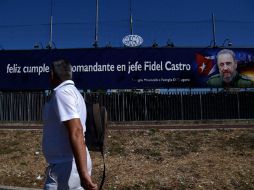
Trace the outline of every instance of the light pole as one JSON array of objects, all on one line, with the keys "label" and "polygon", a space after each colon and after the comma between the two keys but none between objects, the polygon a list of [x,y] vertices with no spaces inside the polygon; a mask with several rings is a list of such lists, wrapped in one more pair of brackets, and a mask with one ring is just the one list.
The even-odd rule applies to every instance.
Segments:
[{"label": "light pole", "polygon": [[47,46],[48,49],[51,49],[52,48],[53,38],[53,0],[51,0],[51,4],[50,19],[50,38],[49,42]]},{"label": "light pole", "polygon": [[132,0],[128,1],[130,2],[130,34],[133,35],[133,24],[132,11]]},{"label": "light pole", "polygon": [[215,29],[215,22],[214,13],[212,13],[212,22],[213,36],[213,41],[212,39],[213,43],[213,47],[216,47],[216,42]]},{"label": "light pole", "polygon": [[98,26],[99,12],[99,0],[96,0],[96,16],[95,31],[95,41],[93,45],[96,49],[98,46],[98,32],[99,24]]}]

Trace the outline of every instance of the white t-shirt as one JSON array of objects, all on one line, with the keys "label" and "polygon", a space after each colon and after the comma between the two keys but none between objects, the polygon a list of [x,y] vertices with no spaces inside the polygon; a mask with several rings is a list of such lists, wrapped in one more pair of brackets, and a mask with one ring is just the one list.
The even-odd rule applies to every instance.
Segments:
[{"label": "white t-shirt", "polygon": [[[48,163],[54,164],[55,163],[60,163],[70,161],[72,161],[74,158],[73,154],[69,140],[67,128],[63,125],[63,121],[65,121],[76,118],[79,118],[81,122],[83,128],[83,132],[87,131],[86,130],[85,121],[86,123],[86,106],[83,97],[74,85],[74,81],[70,80],[65,81],[55,88],[49,102],[45,104],[43,111],[43,121],[44,125],[43,130],[43,135],[42,146],[44,155]],[[89,153],[87,150],[87,159],[91,159]]]}]

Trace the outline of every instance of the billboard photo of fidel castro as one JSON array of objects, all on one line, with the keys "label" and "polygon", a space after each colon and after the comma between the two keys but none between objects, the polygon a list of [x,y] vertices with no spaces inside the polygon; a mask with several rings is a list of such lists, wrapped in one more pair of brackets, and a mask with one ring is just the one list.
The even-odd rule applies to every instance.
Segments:
[{"label": "billboard photo of fidel castro", "polygon": [[217,65],[220,73],[210,77],[207,82],[208,86],[213,87],[226,87],[241,88],[245,88],[254,87],[254,83],[247,76],[241,75],[241,74],[237,72],[237,61],[235,55],[235,53],[231,50],[227,49],[223,49],[217,53]]}]

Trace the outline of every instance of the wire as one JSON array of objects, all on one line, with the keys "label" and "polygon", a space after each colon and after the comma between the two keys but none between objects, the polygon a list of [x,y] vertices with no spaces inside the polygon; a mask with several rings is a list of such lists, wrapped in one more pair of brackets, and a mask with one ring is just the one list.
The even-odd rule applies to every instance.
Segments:
[{"label": "wire", "polygon": [[[160,20],[162,21],[156,20],[148,20],[134,19],[133,23],[134,22],[141,23],[148,23],[167,24],[195,24],[210,23],[211,21],[212,20],[207,20],[189,21],[174,21]],[[14,24],[0,25],[0,28],[8,28],[25,27],[44,26],[48,26],[51,24],[47,23],[49,24]],[[240,24],[238,23],[249,24],[253,24],[254,22],[254,21],[233,20],[216,20],[217,23],[235,23]],[[62,22],[58,23],[53,23],[53,25],[87,25],[94,24],[94,22]],[[103,20],[98,23],[103,24],[118,23],[129,22],[128,18],[123,20]]]}]

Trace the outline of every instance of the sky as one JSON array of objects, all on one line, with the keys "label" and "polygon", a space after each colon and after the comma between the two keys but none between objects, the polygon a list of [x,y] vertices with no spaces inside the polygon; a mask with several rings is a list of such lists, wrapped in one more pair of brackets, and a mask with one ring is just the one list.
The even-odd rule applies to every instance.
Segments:
[{"label": "sky", "polygon": [[[130,13],[132,13],[133,25],[133,33],[142,37],[144,42],[141,47],[151,47],[155,41],[159,47],[164,47],[168,41],[174,42],[175,47],[208,47],[215,41],[217,46],[226,45],[229,40],[235,47],[254,47],[254,0],[144,0],[99,0],[98,44],[100,48],[109,45],[113,47],[123,47],[122,40],[124,36],[131,34],[130,25]],[[0,49],[11,50],[15,50],[34,49],[35,43],[39,44],[41,48],[46,48],[50,40],[50,20],[51,14],[53,19],[52,32],[52,37],[53,47],[60,49],[71,48],[93,48],[93,44],[95,40],[96,10],[96,0],[0,0]],[[215,30],[215,39],[213,36],[213,25]],[[212,20],[212,14],[214,14],[214,26]]]}]

